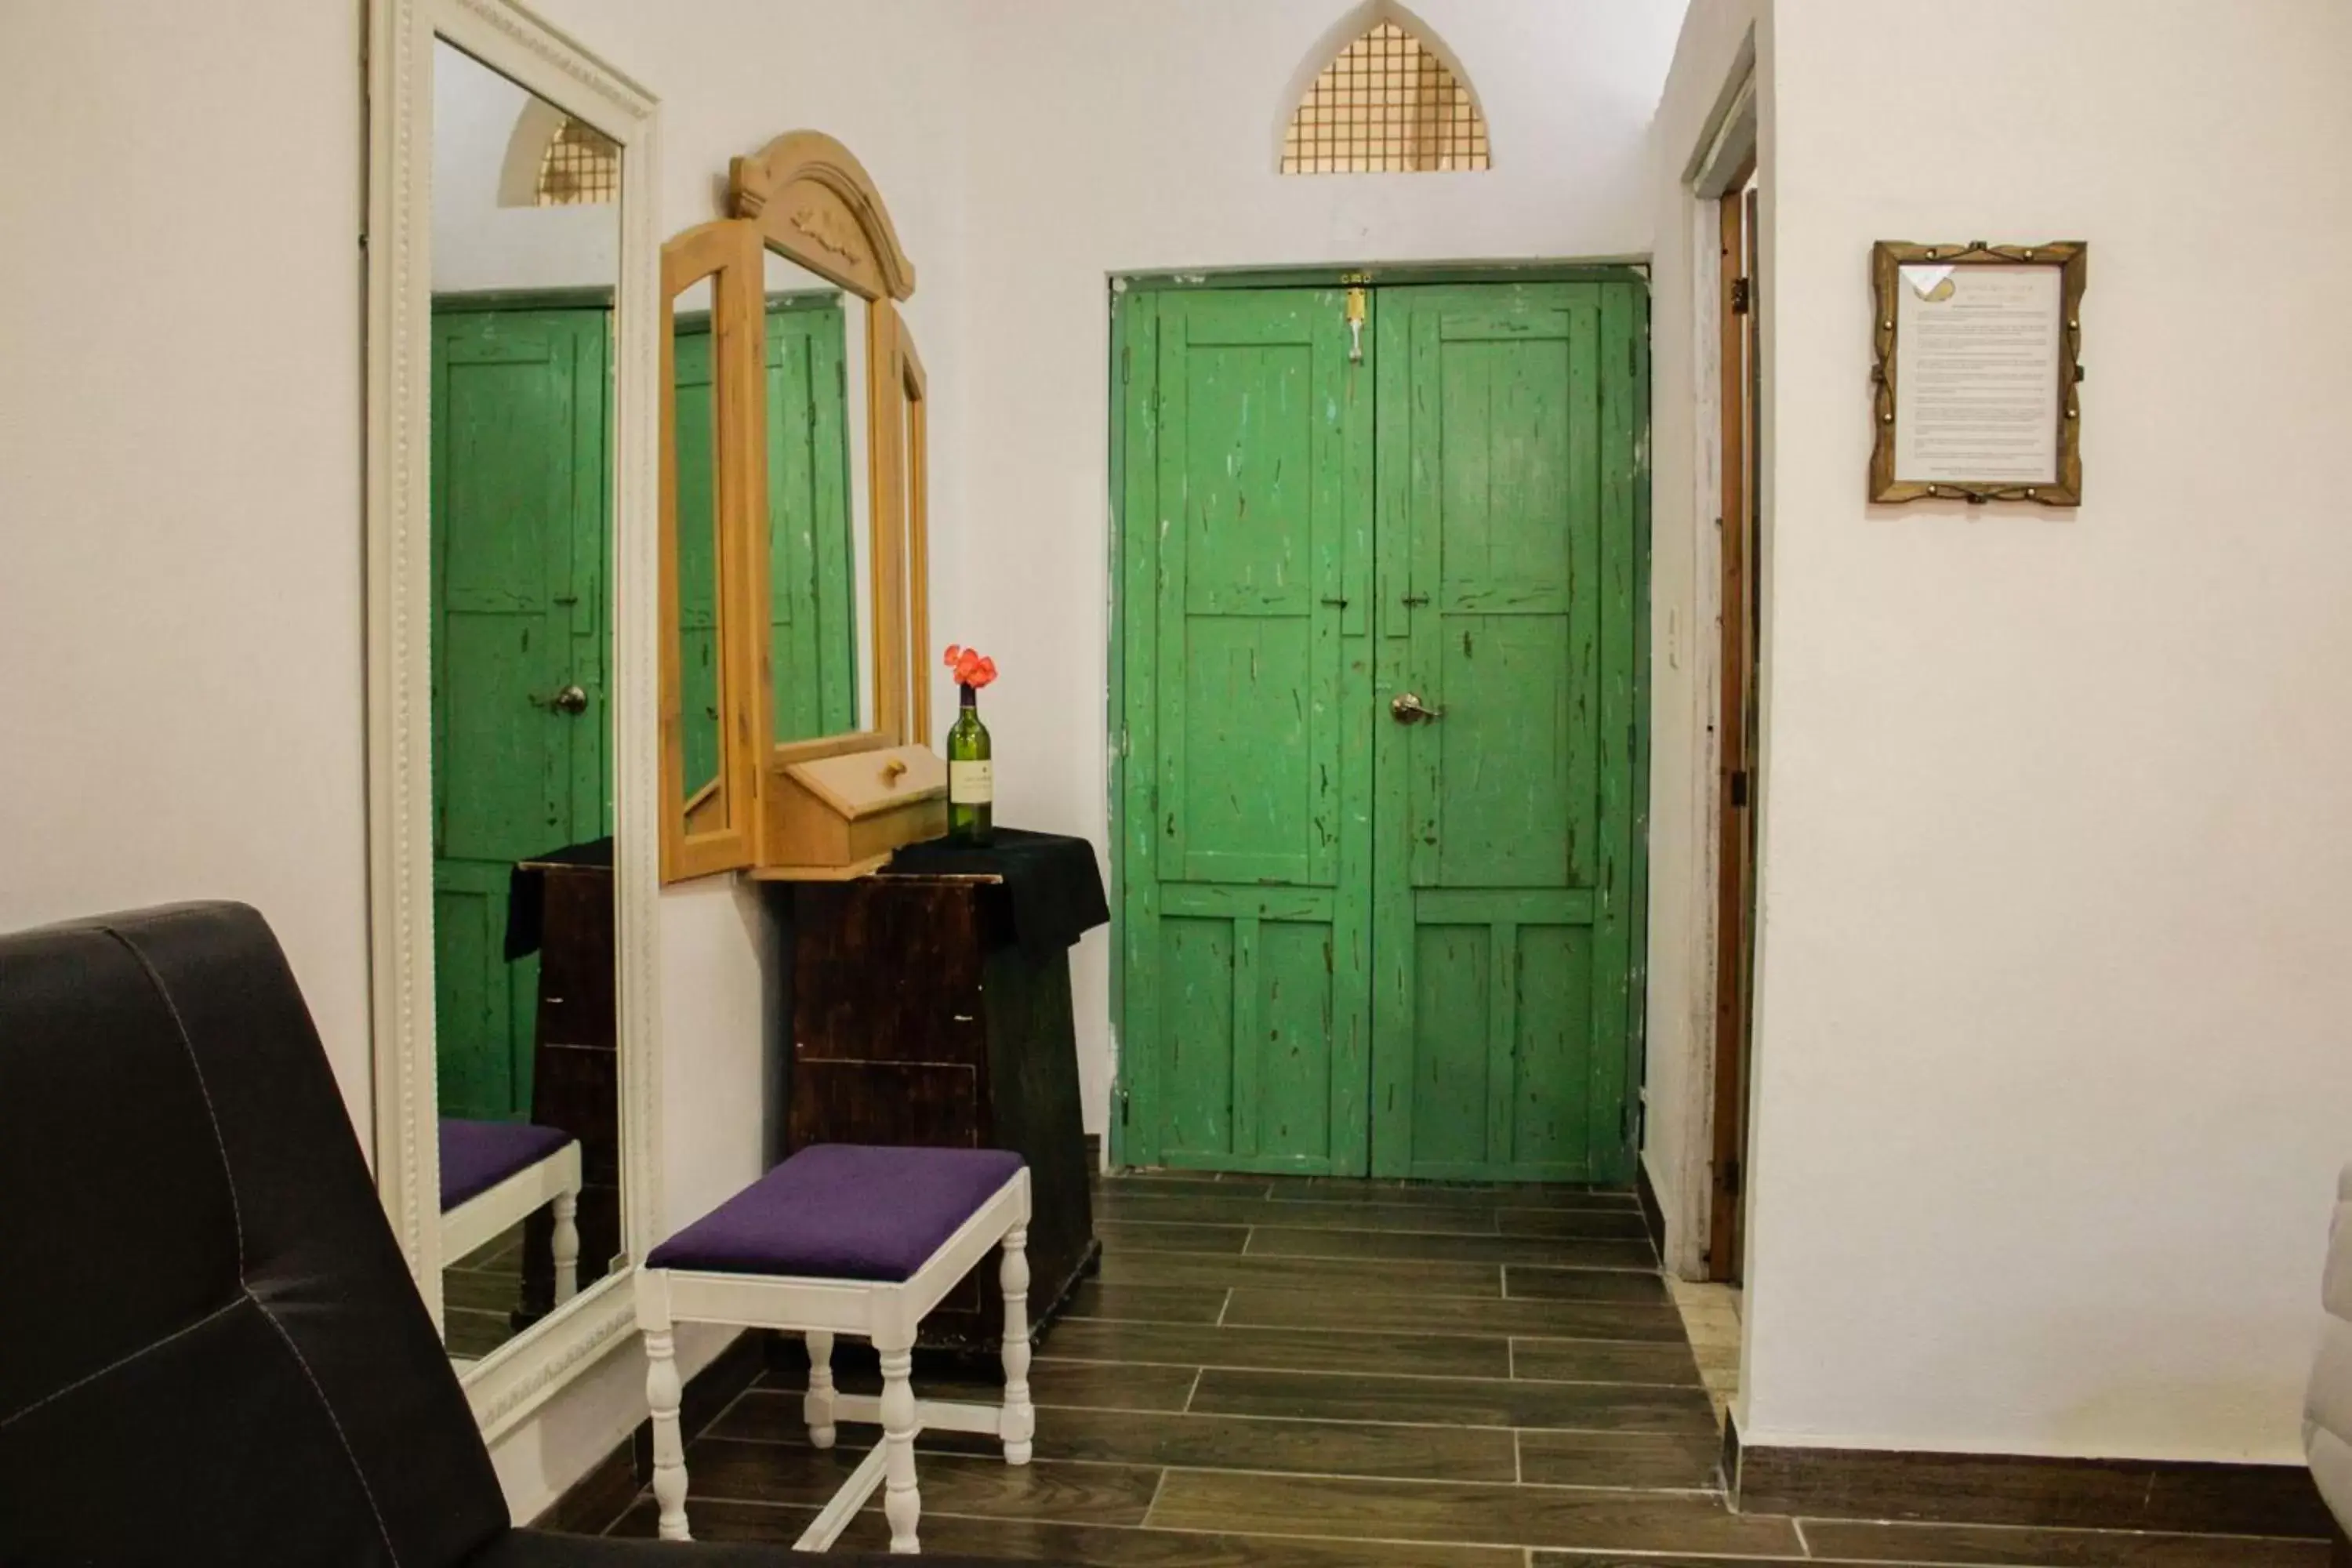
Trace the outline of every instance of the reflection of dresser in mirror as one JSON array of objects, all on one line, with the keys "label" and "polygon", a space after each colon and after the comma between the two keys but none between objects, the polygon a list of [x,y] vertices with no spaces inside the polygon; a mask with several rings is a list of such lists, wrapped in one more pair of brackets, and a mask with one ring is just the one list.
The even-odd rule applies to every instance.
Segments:
[{"label": "reflection of dresser in mirror", "polygon": [[[619,1093],[612,844],[604,838],[516,865],[510,899],[507,956],[517,960],[535,949],[540,956],[530,1121],[569,1131],[582,1145],[583,1184],[578,1207],[582,1274],[593,1279],[620,1263]],[[535,1320],[555,1304],[550,1216],[542,1211],[526,1222],[521,1315]]]}]

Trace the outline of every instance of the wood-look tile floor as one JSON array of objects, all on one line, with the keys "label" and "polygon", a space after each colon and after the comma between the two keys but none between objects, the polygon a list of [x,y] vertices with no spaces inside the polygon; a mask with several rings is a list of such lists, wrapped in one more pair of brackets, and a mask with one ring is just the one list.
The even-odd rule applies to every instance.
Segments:
[{"label": "wood-look tile floor", "polygon": [[[1729,1513],[1717,1483],[1717,1413],[1631,1194],[1615,1191],[1444,1186],[1146,1173],[1101,1179],[1096,1192],[1104,1263],[1042,1345],[1032,1373],[1039,1415],[1034,1462],[1014,1470],[983,1441],[945,1433],[921,1439],[922,1541],[931,1552],[1143,1568],[1779,1568],[1807,1562],[2088,1568],[2326,1568],[2327,1546],[2315,1542],[1803,1520]],[[698,1539],[793,1542],[879,1434],[845,1424],[835,1451],[807,1447],[796,1380],[773,1378],[744,1392],[688,1447],[690,1521]],[[876,1505],[851,1527],[844,1546],[880,1551],[887,1534]],[[993,1398],[997,1389],[918,1378],[919,1393]],[[651,1535],[653,1504],[641,1497],[614,1532]],[[843,1347],[843,1386],[876,1386]]]},{"label": "wood-look tile floor", "polygon": [[523,1230],[518,1224],[445,1268],[443,1277],[445,1343],[450,1357],[463,1364],[482,1359],[517,1334],[514,1319],[522,1300]]}]

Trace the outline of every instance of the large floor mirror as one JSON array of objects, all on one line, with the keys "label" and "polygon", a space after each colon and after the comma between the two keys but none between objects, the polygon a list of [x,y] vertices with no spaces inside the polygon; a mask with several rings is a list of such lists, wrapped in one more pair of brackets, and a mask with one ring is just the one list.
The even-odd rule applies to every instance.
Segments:
[{"label": "large floor mirror", "polygon": [[647,195],[653,105],[622,78],[504,0],[389,0],[374,15],[379,70],[371,223],[371,726],[377,968],[377,1173],[389,1212],[486,1429],[517,1420],[602,1344],[626,1337],[628,1267],[651,1241],[658,1179],[651,1074],[654,705],[655,267]]},{"label": "large floor mirror", "polygon": [[436,1071],[444,1237],[443,1323],[451,1355],[478,1361],[626,1259],[618,1233],[619,1087],[613,999],[611,634],[604,586],[610,575],[608,364],[617,254],[619,149],[604,135],[440,39],[435,40],[430,601]]}]

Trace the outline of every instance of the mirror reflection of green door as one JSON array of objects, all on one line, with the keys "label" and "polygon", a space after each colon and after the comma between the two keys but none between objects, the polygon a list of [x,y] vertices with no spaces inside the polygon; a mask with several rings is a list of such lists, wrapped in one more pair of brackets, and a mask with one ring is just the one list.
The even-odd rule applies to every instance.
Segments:
[{"label": "mirror reflection of green door", "polygon": [[[768,626],[772,739],[780,742],[855,730],[856,679],[850,483],[845,383],[845,319],[838,293],[781,294],[769,300],[766,354],[770,537]],[[688,799],[715,781],[719,771],[720,689],[717,637],[714,414],[708,314],[679,316],[674,346],[677,424],[680,659],[684,777]]]},{"label": "mirror reflection of green door", "polygon": [[1449,1179],[1622,1181],[1632,1173],[1630,1037],[1641,879],[1635,816],[1644,294],[1632,280],[1372,289],[1360,341],[1351,336],[1339,289],[1211,290],[1131,294],[1124,314],[1123,535],[1122,1066],[1125,1157],[1137,1163]]},{"label": "mirror reflection of green door", "polygon": [[845,732],[856,729],[856,657],[848,437],[845,404],[845,316],[839,293],[778,294],[769,299],[767,353],[771,551],[769,625],[773,738],[779,742]]},{"label": "mirror reflection of green door", "polygon": [[529,1113],[538,961],[505,961],[509,876],[516,860],[606,835],[611,823],[605,571],[607,550],[607,311],[602,309],[532,309],[508,299],[493,306],[436,301],[432,409],[432,687],[436,1056],[441,1110],[447,1115],[504,1120]]},{"label": "mirror reflection of green door", "polygon": [[717,414],[709,317],[704,313],[677,319],[674,344],[676,508],[682,776],[688,812],[691,815],[699,796],[716,786],[719,772],[721,694],[718,625]]}]

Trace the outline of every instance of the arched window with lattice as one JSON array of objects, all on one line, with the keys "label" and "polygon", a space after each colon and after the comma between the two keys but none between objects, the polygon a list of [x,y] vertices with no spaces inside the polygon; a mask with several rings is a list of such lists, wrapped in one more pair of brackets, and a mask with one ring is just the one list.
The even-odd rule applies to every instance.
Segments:
[{"label": "arched window with lattice", "polygon": [[611,139],[543,100],[527,94],[509,140],[499,175],[498,205],[503,207],[560,206],[617,202],[621,149]]},{"label": "arched window with lattice", "polygon": [[619,148],[613,141],[582,121],[566,116],[549,140],[540,163],[535,188],[535,205],[549,206],[605,203],[618,199]]},{"label": "arched window with lattice", "polygon": [[1417,32],[1393,15],[1379,14],[1367,29],[1356,34],[1313,78],[1287,123],[1279,166],[1283,174],[1391,173],[1482,171],[1490,168],[1490,147],[1486,120],[1467,80]]}]

